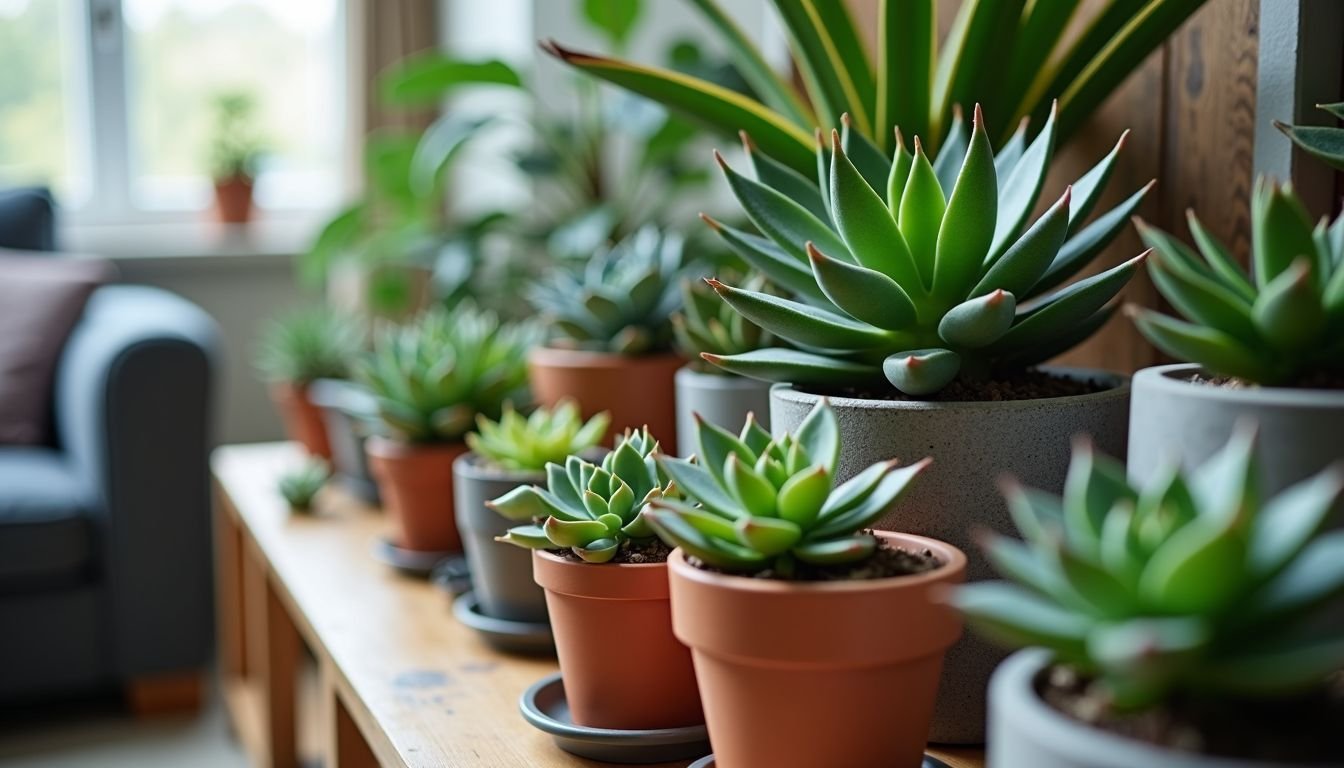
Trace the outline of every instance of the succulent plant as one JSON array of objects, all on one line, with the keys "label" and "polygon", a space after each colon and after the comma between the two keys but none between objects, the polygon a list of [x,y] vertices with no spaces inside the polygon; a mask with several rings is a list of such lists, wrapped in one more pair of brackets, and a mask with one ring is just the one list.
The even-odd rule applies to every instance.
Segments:
[{"label": "succulent plant", "polygon": [[[694,369],[707,373],[724,373],[722,369],[705,363],[701,356],[705,354],[721,356],[744,353],[774,345],[774,336],[753,323],[727,305],[702,281],[682,280],[682,310],[671,317],[678,351],[690,360]],[[758,277],[747,282],[744,286],[754,290],[764,290],[764,280]]]},{"label": "succulent plant", "polygon": [[[1344,128],[1323,126],[1292,126],[1276,120],[1273,124],[1292,140],[1297,146],[1318,159],[1339,170],[1344,170]],[[1330,104],[1317,104],[1318,108],[1324,110],[1340,120],[1344,120],[1344,102]]]},{"label": "succulent plant", "polygon": [[476,420],[477,430],[465,436],[470,449],[493,465],[508,470],[527,472],[540,472],[550,463],[564,463],[567,457],[581,454],[597,445],[605,434],[610,418],[608,413],[602,411],[584,423],[577,405],[571,400],[562,400],[554,409],[538,408],[525,418],[506,402],[498,422],[478,413]]},{"label": "succulent plant", "polygon": [[930,463],[929,459],[901,468],[894,460],[872,465],[836,488],[835,469],[840,449],[840,433],[836,418],[824,399],[808,415],[794,433],[773,438],[749,416],[739,436],[697,418],[698,459],[659,458],[659,464],[685,496],[685,501],[661,497],[644,516],[664,540],[711,566],[734,571],[758,571],[769,569],[786,576],[798,561],[821,565],[851,563],[866,559],[876,550],[877,540],[872,534],[859,532],[887,513],[914,477]]},{"label": "succulent plant", "polygon": [[908,395],[933,394],[957,377],[984,377],[995,370],[1015,370],[1045,361],[1087,338],[1113,314],[1109,302],[1133,275],[1143,256],[1059,288],[1090,263],[1122,228],[1151,185],[1134,192],[1123,203],[1084,224],[1102,194],[1126,136],[1028,228],[1026,224],[1044,183],[1057,133],[1053,113],[1037,138],[1028,143],[1022,131],[995,157],[978,105],[969,131],[960,125],[932,163],[917,136],[911,154],[899,134],[892,162],[853,132],[831,132],[831,161],[818,154],[821,189],[747,145],[758,180],[741,175],[718,158],[734,192],[762,238],[710,220],[711,226],[749,263],[794,296],[787,299],[710,281],[735,310],[800,349],[771,349],[705,358],[737,374],[803,385],[885,386],[884,380]]},{"label": "succulent plant", "polygon": [[628,431],[598,465],[576,456],[569,456],[563,464],[551,463],[546,466],[547,487],[521,486],[486,504],[506,518],[532,523],[513,528],[498,540],[531,549],[568,549],[587,563],[603,563],[612,560],[628,542],[652,539],[654,535],[642,513],[654,499],[680,497],[677,488],[663,476],[654,458],[659,445],[646,430]]},{"label": "succulent plant", "polygon": [[683,266],[684,242],[680,235],[646,227],[596,255],[579,269],[557,268],[547,279],[534,285],[530,295],[531,302],[563,337],[553,342],[560,346],[633,355],[662,351],[670,346],[672,334],[670,316],[680,305],[679,282]]},{"label": "succulent plant", "polygon": [[1252,200],[1252,274],[1248,276],[1223,245],[1211,236],[1193,213],[1187,215],[1199,254],[1169,234],[1137,222],[1144,240],[1154,249],[1148,268],[1159,291],[1188,322],[1145,309],[1129,308],[1140,331],[1155,345],[1172,356],[1200,364],[1209,372],[1267,385],[1296,383],[1314,374],[1344,371],[1344,215],[1329,224],[1323,219],[1314,229],[1302,203],[1287,183],[1281,187],[1263,179],[1257,181]]},{"label": "succulent plant", "polygon": [[355,318],[326,307],[319,307],[295,311],[272,320],[263,331],[255,361],[256,368],[268,380],[305,384],[320,378],[347,378],[353,363],[363,352],[365,334],[361,325]]},{"label": "succulent plant", "polygon": [[318,459],[309,459],[302,466],[285,474],[279,479],[278,488],[281,495],[288,503],[293,510],[306,511],[311,508],[312,501],[331,476],[330,466],[325,461]]},{"label": "succulent plant", "polygon": [[1120,464],[1094,453],[1086,443],[1076,444],[1062,499],[1007,483],[1005,489],[1010,511],[1025,542],[990,534],[984,547],[988,559],[1011,582],[983,582],[958,589],[955,599],[973,627],[1009,645],[1047,647],[1059,662],[1080,670],[1117,710],[1143,709],[1172,695],[1274,695],[1316,685],[1344,665],[1344,634],[1338,625],[1318,621],[1340,607],[1328,603],[1344,593],[1344,529],[1319,533],[1344,485],[1344,466],[1337,465],[1264,501],[1258,491],[1254,430],[1243,422],[1223,449],[1191,474],[1174,466],[1141,488],[1130,487]]},{"label": "succulent plant", "polygon": [[376,336],[373,353],[366,357],[358,373],[378,403],[379,416],[395,436],[410,442],[452,442],[460,440],[478,415],[498,419],[506,402],[521,402],[527,399],[526,351],[541,342],[541,329],[533,323],[502,323],[495,314],[463,303],[450,312],[439,309],[426,312],[409,325],[386,327]]}]

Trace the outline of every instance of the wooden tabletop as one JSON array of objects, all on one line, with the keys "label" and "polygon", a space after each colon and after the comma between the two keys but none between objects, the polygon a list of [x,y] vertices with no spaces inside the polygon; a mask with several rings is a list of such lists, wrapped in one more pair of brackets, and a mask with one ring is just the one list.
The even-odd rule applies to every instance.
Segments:
[{"label": "wooden tabletop", "polygon": [[[448,596],[427,582],[400,576],[370,556],[376,541],[387,532],[383,516],[334,489],[323,490],[313,515],[294,515],[275,490],[278,477],[301,461],[298,451],[288,443],[222,447],[213,454],[212,466],[224,513],[236,520],[248,542],[261,555],[278,598],[301,637],[333,679],[336,694],[379,763],[386,766],[444,766],[555,767],[608,765],[571,756],[523,720],[518,710],[519,695],[532,683],[557,669],[554,661],[510,656],[492,650],[471,631],[452,618]],[[932,751],[955,768],[981,768],[983,761],[979,750]]]}]

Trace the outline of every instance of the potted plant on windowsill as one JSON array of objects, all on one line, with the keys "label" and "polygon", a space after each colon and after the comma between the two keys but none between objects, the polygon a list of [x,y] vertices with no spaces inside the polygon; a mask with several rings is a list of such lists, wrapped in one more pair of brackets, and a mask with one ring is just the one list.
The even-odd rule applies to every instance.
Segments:
[{"label": "potted plant on windowsill", "polygon": [[1158,349],[1190,363],[1144,369],[1135,375],[1128,472],[1139,482],[1149,478],[1174,459],[1194,466],[1225,444],[1238,418],[1254,418],[1272,449],[1261,464],[1266,491],[1274,492],[1319,471],[1344,454],[1344,216],[1312,226],[1303,204],[1290,188],[1260,180],[1252,194],[1252,273],[1248,275],[1190,213],[1188,221],[1199,253],[1165,233],[1139,223],[1139,230],[1154,252],[1148,268],[1158,290],[1186,321],[1141,308],[1129,309],[1139,329]]},{"label": "potted plant on windowsill", "polygon": [[257,160],[261,152],[261,146],[253,126],[255,107],[253,95],[245,92],[225,92],[214,98],[215,124],[211,147],[211,167],[215,196],[215,212],[221,222],[232,224],[244,224],[250,220]]},{"label": "potted plant on windowsill", "polygon": [[668,729],[704,722],[689,651],[673,636],[668,601],[667,548],[641,514],[653,499],[678,496],[679,491],[659,470],[654,455],[659,445],[648,430],[626,433],[598,465],[576,456],[546,467],[546,486],[520,486],[489,504],[503,516],[520,521],[536,521],[511,529],[501,541],[533,550],[534,580],[544,589],[569,710],[575,725],[622,730]]},{"label": "potted plant on windowsill", "polygon": [[393,526],[393,545],[414,552],[446,553],[460,551],[461,543],[454,519],[453,461],[468,449],[463,439],[478,414],[497,419],[506,402],[527,401],[525,354],[541,337],[536,325],[501,323],[494,314],[463,303],[450,312],[436,309],[425,313],[407,326],[385,328],[375,339],[374,349],[358,372],[377,400],[380,417],[390,434],[369,437],[366,449],[385,509]]},{"label": "potted plant on windowsill", "polygon": [[669,559],[673,630],[692,650],[717,767],[744,768],[751,766],[919,766],[929,730],[944,651],[961,635],[961,621],[937,594],[963,578],[966,557],[956,548],[926,537],[866,529],[884,515],[929,461],[898,467],[895,461],[878,462],[836,488],[835,472],[841,449],[841,432],[834,414],[823,399],[793,433],[773,438],[749,418],[739,437],[708,422],[698,422],[698,461],[660,458],[660,464],[687,499],[656,499],[644,516],[665,541],[678,547]]},{"label": "potted plant on windowsill", "polygon": [[1190,474],[1170,462],[1138,488],[1127,483],[1122,466],[1079,447],[1063,499],[1007,485],[1007,493],[1024,542],[994,535],[986,539],[985,553],[1012,583],[981,583],[961,588],[954,598],[973,627],[1011,646],[1041,646],[1015,654],[996,672],[991,687],[989,765],[1052,768],[1130,768],[1135,765],[1186,768],[1274,768],[1344,764],[1344,746],[1337,731],[1344,718],[1344,633],[1338,619],[1344,587],[1344,531],[1319,532],[1344,485],[1344,465],[1339,464],[1268,499],[1257,491],[1254,431],[1245,421],[1222,450]]},{"label": "potted plant on windowsill", "polygon": [[671,314],[680,307],[679,282],[683,266],[683,237],[646,227],[598,254],[577,269],[560,267],[534,286],[529,298],[558,334],[548,345],[533,349],[528,358],[532,389],[540,405],[552,406],[564,399],[575,400],[586,417],[605,410],[611,414],[608,436],[644,426],[658,439],[672,441],[675,435],[674,374],[684,361],[672,350]]},{"label": "potted plant on windowsill", "polygon": [[314,308],[296,311],[273,320],[263,329],[255,362],[256,368],[269,383],[271,397],[282,418],[288,436],[302,445],[308,453],[329,460],[332,456],[328,436],[321,412],[311,400],[309,389],[312,383],[320,379],[344,379],[349,375],[351,365],[363,352],[364,334],[361,325],[350,317],[327,308]]}]

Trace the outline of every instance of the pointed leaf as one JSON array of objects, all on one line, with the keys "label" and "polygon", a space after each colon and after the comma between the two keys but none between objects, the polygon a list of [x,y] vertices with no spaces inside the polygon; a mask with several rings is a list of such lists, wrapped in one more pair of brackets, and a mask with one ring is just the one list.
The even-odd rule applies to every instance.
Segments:
[{"label": "pointed leaf", "polygon": [[956,353],[947,349],[932,348],[904,351],[888,356],[883,363],[883,372],[892,385],[905,394],[917,397],[934,393],[940,390],[952,381],[960,371],[961,359]]},{"label": "pointed leaf", "polygon": [[980,276],[995,233],[989,223],[997,218],[998,196],[993,153],[978,104],[974,111],[970,142],[946,208],[937,238],[933,294],[943,302],[955,302],[964,298]]},{"label": "pointed leaf", "polygon": [[839,460],[840,450],[840,437],[839,424],[827,400],[823,399],[812,408],[794,433],[794,437],[806,453],[812,463],[820,466],[832,474]]},{"label": "pointed leaf", "polygon": [[763,293],[734,288],[712,280],[710,285],[735,309],[748,319],[780,337],[800,344],[827,349],[866,349],[882,345],[890,340],[888,334],[865,323],[855,321],[838,314],[797,302]]},{"label": "pointed leaf", "polygon": [[1236,339],[1218,330],[1181,321],[1150,310],[1127,308],[1140,332],[1153,344],[1165,353],[1179,360],[1198,363],[1207,370],[1220,375],[1240,377],[1256,381],[1264,379],[1268,369],[1263,360],[1254,352],[1246,348]]},{"label": "pointed leaf", "polygon": [[1312,285],[1312,264],[1308,258],[1301,257],[1263,287],[1252,309],[1255,326],[1263,337],[1277,347],[1292,350],[1300,350],[1313,346],[1326,326],[1326,316],[1317,294]]},{"label": "pointed leaf", "polygon": [[899,229],[922,279],[919,285],[931,287],[933,282],[938,236],[946,206],[945,197],[933,169],[924,153],[919,137],[914,138],[914,156],[910,173],[903,190],[898,220]]},{"label": "pointed leaf", "polygon": [[738,541],[746,546],[771,558],[789,550],[801,538],[801,530],[796,524],[786,520],[769,517],[745,517],[738,520],[734,525]]},{"label": "pointed leaf", "polygon": [[980,296],[999,288],[1015,295],[1024,295],[1037,283],[1056,257],[1065,240],[1068,227],[1071,191],[1066,189],[1064,195],[998,258],[970,292],[970,296]]},{"label": "pointed leaf", "polygon": [[868,533],[840,539],[831,539],[800,544],[793,548],[793,553],[799,560],[818,565],[830,565],[862,561],[871,556],[877,547],[877,539]]},{"label": "pointed leaf", "polygon": [[994,233],[987,261],[993,261],[1008,248],[1022,230],[1042,190],[1053,153],[1056,130],[1055,113],[1053,109],[1042,130],[1026,149],[1020,161],[1016,164],[1004,185],[999,201]]},{"label": "pointed leaf", "polygon": [[734,194],[752,223],[786,252],[804,261],[804,243],[811,241],[833,256],[844,257],[850,252],[838,235],[799,204],[767,186],[741,175],[728,166],[720,154],[715,153],[715,157],[724,173]]},{"label": "pointed leaf", "polygon": [[874,134],[880,141],[890,137],[892,126],[900,126],[911,135],[928,135],[935,42],[936,38],[935,0],[880,0],[878,13],[877,80],[877,98]]},{"label": "pointed leaf", "polygon": [[[848,248],[843,253],[851,253],[857,262],[867,268],[881,272],[903,286],[923,290],[915,263],[903,237],[886,205],[856,170],[834,136],[830,180],[830,196],[834,220]],[[817,247],[832,257],[837,256],[818,241]]]},{"label": "pointed leaf", "polygon": [[818,516],[831,491],[831,477],[824,466],[815,466],[809,470],[795,474],[781,486],[778,496],[778,509],[780,517],[805,529],[811,526]]},{"label": "pointed leaf", "polygon": [[701,354],[707,361],[732,373],[765,381],[788,382],[799,385],[834,384],[850,385],[882,381],[882,373],[880,368],[835,357],[782,348],[767,348],[739,354],[722,356]]},{"label": "pointed leaf", "polygon": [[808,253],[815,279],[829,300],[848,315],[860,321],[888,330],[901,330],[913,326],[917,320],[917,310],[910,298],[897,282],[881,272],[861,266],[849,264],[829,258],[809,243]]},{"label": "pointed leaf", "polygon": [[1099,216],[1079,233],[1067,239],[1052,263],[1041,278],[1021,300],[1025,301],[1040,295],[1071,278],[1095,259],[1102,251],[1123,229],[1155,182],[1150,182],[1119,205]]},{"label": "pointed leaf", "polygon": [[951,346],[961,348],[977,348],[985,346],[1000,338],[1008,329],[1014,320],[1016,304],[1012,294],[999,290],[979,297],[970,299],[954,307],[945,314],[939,324],[938,331],[941,338]]}]

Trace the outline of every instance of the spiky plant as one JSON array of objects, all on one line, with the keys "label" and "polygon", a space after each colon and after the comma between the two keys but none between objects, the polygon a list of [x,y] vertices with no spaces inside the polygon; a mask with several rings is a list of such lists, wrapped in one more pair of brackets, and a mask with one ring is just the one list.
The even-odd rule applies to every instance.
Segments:
[{"label": "spiky plant", "polygon": [[1294,384],[1319,374],[1344,372],[1344,215],[1329,224],[1324,218],[1313,228],[1305,208],[1288,184],[1280,186],[1261,178],[1253,191],[1251,276],[1247,275],[1222,244],[1210,235],[1192,211],[1187,216],[1199,254],[1169,234],[1137,222],[1144,240],[1154,249],[1148,269],[1160,293],[1189,321],[1182,321],[1149,309],[1129,308],[1140,331],[1155,345],[1172,356],[1200,364],[1209,372],[1267,385]]},{"label": "spiky plant", "polygon": [[359,368],[360,377],[377,401],[379,416],[393,434],[403,440],[420,443],[459,442],[478,414],[498,419],[506,402],[527,401],[526,351],[542,341],[541,329],[533,323],[504,323],[493,313],[464,303],[451,311],[437,309],[425,313],[406,326],[384,328],[375,340],[374,349]]},{"label": "spiky plant", "polygon": [[1126,137],[1028,228],[1026,224],[1043,186],[1057,134],[1053,115],[1030,144],[1022,132],[995,157],[978,105],[971,130],[960,129],[932,162],[916,136],[911,154],[900,136],[891,162],[854,133],[831,132],[831,161],[818,154],[822,190],[748,145],[757,180],[747,179],[718,158],[733,191],[764,238],[711,221],[711,225],[744,259],[794,296],[787,299],[710,281],[734,309],[799,349],[769,349],[706,359],[738,374],[802,385],[843,385],[874,389],[890,385],[914,397],[934,393],[959,376],[975,378],[1036,365],[1070,348],[1100,328],[1114,310],[1108,303],[1134,274],[1141,257],[1059,288],[1096,257],[1123,227],[1151,185],[1134,192],[1123,203],[1084,224],[1102,194]]},{"label": "spiky plant", "polygon": [[796,433],[773,438],[749,416],[739,436],[697,418],[698,460],[659,457],[660,465],[685,496],[685,501],[666,498],[656,499],[644,516],[664,540],[711,566],[733,571],[771,571],[787,577],[799,561],[822,566],[860,562],[876,552],[877,538],[862,531],[886,513],[930,459],[900,468],[895,460],[875,464],[835,488],[835,469],[840,449],[839,427],[829,404],[823,399],[800,424]]},{"label": "spiky plant", "polygon": [[523,472],[540,472],[550,463],[563,463],[568,456],[581,454],[597,445],[605,433],[610,420],[609,414],[603,411],[584,422],[575,401],[565,399],[553,409],[538,408],[525,418],[507,402],[498,422],[478,413],[476,420],[477,430],[465,436],[470,449],[490,464],[508,470]]},{"label": "spiky plant", "polygon": [[529,296],[533,304],[562,336],[551,343],[559,346],[632,355],[663,351],[669,348],[672,337],[670,316],[680,305],[679,282],[684,264],[684,241],[681,235],[646,227],[599,253],[577,269],[558,268],[544,280],[534,285]]},{"label": "spiky plant", "polygon": [[569,456],[563,464],[551,463],[546,466],[547,487],[521,486],[486,504],[508,519],[533,522],[513,528],[498,540],[530,549],[568,549],[588,563],[605,563],[616,557],[624,546],[651,539],[655,534],[641,514],[654,499],[680,497],[677,488],[660,472],[654,457],[658,450],[658,444],[646,430],[627,432],[600,464],[593,464],[577,456]]},{"label": "spiky plant", "polygon": [[294,511],[304,512],[310,510],[312,502],[331,475],[330,465],[321,459],[309,459],[302,466],[283,475],[278,481],[278,491]]},{"label": "spiky plant", "polygon": [[972,626],[1008,645],[1048,647],[1058,663],[1075,666],[1116,710],[1139,710],[1173,696],[1274,695],[1316,685],[1344,665],[1344,634],[1337,623],[1320,622],[1340,607],[1329,602],[1344,593],[1344,530],[1319,533],[1344,485],[1344,466],[1335,466],[1268,499],[1258,493],[1254,430],[1242,423],[1226,447],[1189,475],[1174,466],[1141,488],[1131,487],[1120,464],[1094,453],[1085,442],[1076,446],[1062,499],[1011,484],[1004,485],[1009,507],[1024,541],[990,534],[983,549],[999,572],[1016,583],[983,582],[958,589],[955,599]]},{"label": "spiky plant", "polygon": [[363,352],[365,334],[361,325],[355,318],[325,306],[295,311],[271,320],[263,330],[254,365],[266,380],[303,384],[322,378],[346,379],[354,362]]},{"label": "spiky plant", "polygon": [[[695,370],[706,373],[724,373],[722,369],[704,362],[701,356],[706,354],[720,356],[744,353],[774,345],[774,337],[721,301],[713,291],[701,281],[682,280],[682,310],[672,316],[676,345],[680,353],[689,359]],[[747,286],[756,290],[764,289],[764,281],[757,278],[748,282]]]},{"label": "spiky plant", "polygon": [[[1337,169],[1344,170],[1344,128],[1323,126],[1289,125],[1277,120],[1273,124],[1299,147],[1311,155]],[[1318,108],[1327,112],[1339,120],[1344,120],[1344,102],[1329,104],[1317,104]]]},{"label": "spiky plant", "polygon": [[891,154],[894,125],[923,138],[931,151],[952,133],[954,105],[983,102],[998,121],[986,127],[995,146],[1007,143],[1020,119],[1030,116],[1039,125],[1050,110],[1051,99],[1059,98],[1061,139],[1068,139],[1090,115],[1205,0],[1108,0],[1086,14],[1083,34],[1072,34],[1080,1],[1031,2],[1027,0],[964,0],[940,49],[935,18],[938,0],[881,0],[876,17],[877,46],[871,57],[845,3],[834,0],[772,0],[791,41],[791,52],[806,89],[806,96],[796,93],[788,75],[777,72],[716,0],[689,0],[716,33],[759,100],[737,94],[700,79],[623,60],[570,50],[552,41],[545,46],[550,53],[581,70],[659,102],[727,135],[748,130],[766,152],[798,173],[808,174],[813,162],[812,129],[839,127],[842,113],[853,115],[853,129],[884,153]]}]

